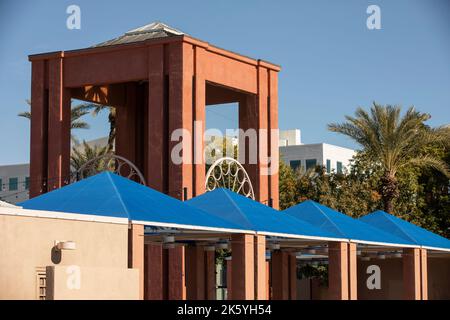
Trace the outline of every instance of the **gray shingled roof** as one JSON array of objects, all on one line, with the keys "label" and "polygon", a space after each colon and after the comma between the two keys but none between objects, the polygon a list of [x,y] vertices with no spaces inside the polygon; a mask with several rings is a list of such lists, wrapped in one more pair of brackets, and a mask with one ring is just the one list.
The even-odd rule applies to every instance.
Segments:
[{"label": "gray shingled roof", "polygon": [[177,36],[185,34],[185,33],[160,22],[154,22],[143,26],[129,31],[124,34],[118,37],[95,45],[92,47],[99,47],[115,45],[131,43],[143,41],[151,39],[163,38],[168,37]]}]

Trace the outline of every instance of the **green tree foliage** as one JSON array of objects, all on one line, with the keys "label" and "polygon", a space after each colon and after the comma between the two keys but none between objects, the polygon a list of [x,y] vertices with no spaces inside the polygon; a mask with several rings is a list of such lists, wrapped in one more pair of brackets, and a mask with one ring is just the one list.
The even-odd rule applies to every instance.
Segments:
[{"label": "green tree foliage", "polygon": [[[281,161],[279,174],[280,184],[280,208],[284,209],[308,199],[314,200],[353,217],[358,217],[385,207],[381,189],[385,168],[380,161],[374,160],[373,155],[363,149],[356,154],[346,174],[339,174],[335,172],[327,174],[322,166],[309,171],[302,169],[295,171]],[[439,170],[429,166],[417,166],[412,164],[399,167],[396,173],[396,185],[399,193],[392,201],[392,213],[397,216],[429,230],[450,238],[450,187],[449,178]],[[432,158],[450,168],[450,138],[444,144],[442,140],[437,140],[430,144],[422,145],[419,153],[430,159]],[[450,129],[441,128],[441,135],[449,134]]]},{"label": "green tree foliage", "polygon": [[[107,154],[108,151],[107,146],[103,147],[95,146],[92,147],[87,144],[86,141],[83,141],[82,145],[77,145],[72,147],[72,151],[70,159],[71,169],[75,172],[79,170],[88,162],[103,155]],[[100,162],[95,165],[99,168],[94,168],[93,172],[99,172],[101,167],[102,169],[104,164]]]},{"label": "green tree foliage", "polygon": [[358,217],[374,210],[378,208],[380,203],[380,195],[375,190],[376,176],[370,172],[370,169],[365,169],[361,167],[364,162],[358,158],[353,165],[350,171],[346,174],[339,174],[334,172],[327,174],[324,167],[317,167],[313,170],[305,171],[301,169],[294,171],[280,160],[280,208],[285,209],[291,206],[309,199],[323,204],[354,217]]},{"label": "green tree foliage", "polygon": [[448,138],[448,130],[444,128],[431,128],[425,125],[426,121],[430,119],[430,115],[417,111],[411,106],[402,117],[400,107],[388,105],[384,106],[374,103],[369,112],[361,108],[357,109],[354,117],[346,115],[346,122],[339,124],[334,123],[329,125],[329,130],[346,135],[354,140],[362,147],[365,154],[372,162],[381,165],[382,174],[379,184],[379,191],[383,200],[384,210],[389,213],[394,213],[394,203],[400,195],[399,180],[399,172],[411,168],[433,168],[450,177],[450,172],[445,162],[434,154],[426,151],[428,147],[437,144],[444,144]]}]

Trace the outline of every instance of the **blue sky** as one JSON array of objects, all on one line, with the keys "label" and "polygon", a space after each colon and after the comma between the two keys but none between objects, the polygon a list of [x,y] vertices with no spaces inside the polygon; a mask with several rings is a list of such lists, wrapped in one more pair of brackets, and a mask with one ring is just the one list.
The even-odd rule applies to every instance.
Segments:
[{"label": "blue sky", "polygon": [[[26,109],[25,99],[30,98],[30,65],[27,54],[81,48],[116,37],[128,30],[158,20],[173,26],[193,36],[210,42],[218,46],[256,58],[261,58],[282,65],[282,70],[279,77],[279,123],[281,129],[301,128],[304,143],[325,142],[352,147],[356,146],[346,138],[327,131],[326,124],[343,120],[345,114],[352,114],[357,106],[369,107],[373,100],[383,104],[415,105],[418,109],[433,115],[430,124],[435,126],[450,123],[450,0],[409,0],[283,1],[220,1],[202,0],[180,1],[118,1],[46,0],[13,1],[1,0],[0,8],[0,164],[27,162],[29,158],[29,121],[17,117],[17,113]],[[222,108],[208,110],[209,125],[236,124],[236,107]],[[91,139],[107,133],[106,114],[96,119],[87,119],[94,129],[75,132],[80,138]],[[382,30],[371,30],[366,29],[366,7],[371,4],[379,5],[381,9]],[[66,25],[66,9],[71,3],[81,7],[81,30],[67,30]]]}]

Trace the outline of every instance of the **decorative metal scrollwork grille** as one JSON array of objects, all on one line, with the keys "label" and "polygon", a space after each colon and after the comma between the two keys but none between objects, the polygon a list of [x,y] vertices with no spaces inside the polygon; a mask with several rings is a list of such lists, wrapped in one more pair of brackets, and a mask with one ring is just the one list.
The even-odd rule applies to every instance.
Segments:
[{"label": "decorative metal scrollwork grille", "polygon": [[206,177],[205,186],[207,191],[211,191],[217,188],[226,188],[243,195],[254,200],[255,198],[253,187],[249,177],[243,166],[235,159],[228,157],[218,159],[214,162],[207,172]]},{"label": "decorative metal scrollwork grille", "polygon": [[140,171],[132,162],[125,158],[111,153],[107,153],[109,154],[102,155],[90,160],[80,167],[73,175],[73,180],[78,181],[101,172],[105,171],[109,171],[115,173],[119,175],[135,181],[141,184],[146,185],[144,177]]}]

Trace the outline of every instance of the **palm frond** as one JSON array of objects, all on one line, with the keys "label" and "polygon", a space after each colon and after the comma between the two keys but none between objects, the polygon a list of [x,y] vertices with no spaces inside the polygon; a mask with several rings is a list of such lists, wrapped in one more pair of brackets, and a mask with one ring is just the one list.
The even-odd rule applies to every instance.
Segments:
[{"label": "palm frond", "polygon": [[[414,107],[410,107],[402,117],[401,112],[401,106],[389,105],[383,106],[374,102],[369,112],[361,108],[357,108],[354,116],[345,116],[345,123],[333,123],[328,126],[328,130],[343,134],[351,138],[363,147],[364,151],[372,160],[380,163],[384,170],[394,174],[401,167],[405,166],[409,163],[417,163],[419,158],[423,156],[425,148],[430,145],[448,143],[450,133],[450,129],[438,128],[433,129],[424,124],[430,118],[429,114],[419,112]],[[438,162],[432,161],[437,159],[431,159],[431,154],[422,162],[423,165],[430,164],[430,166],[439,166]]]},{"label": "palm frond", "polygon": [[91,126],[87,123],[82,121],[73,121],[71,124],[71,129],[89,129],[90,127]]},{"label": "palm frond", "polygon": [[27,111],[23,112],[21,112],[17,115],[20,117],[23,117],[29,119],[31,119],[31,112]]},{"label": "palm frond", "polygon": [[435,157],[429,155],[425,155],[423,156],[409,159],[409,160],[402,165],[402,167],[409,165],[411,165],[423,168],[432,168],[440,172],[446,176],[446,177],[450,178],[450,169],[446,163],[446,162],[439,159]]}]

